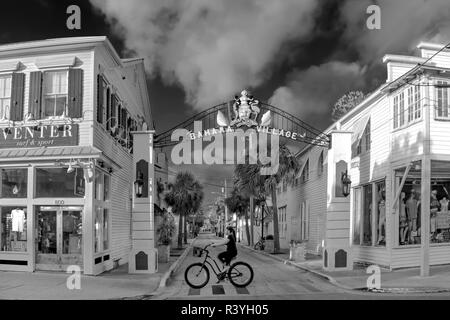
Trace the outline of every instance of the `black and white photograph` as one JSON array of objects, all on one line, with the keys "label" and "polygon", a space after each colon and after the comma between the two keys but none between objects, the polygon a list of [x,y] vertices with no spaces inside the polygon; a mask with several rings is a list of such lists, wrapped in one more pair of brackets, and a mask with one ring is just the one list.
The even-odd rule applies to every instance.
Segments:
[{"label": "black and white photograph", "polygon": [[[20,0],[1,3],[0,20],[0,301],[55,301],[137,301],[148,309],[164,306],[168,318],[276,318],[282,301],[309,300],[320,310],[318,301],[450,300],[450,2],[446,0]],[[284,310],[296,309],[292,303],[282,305]]]}]

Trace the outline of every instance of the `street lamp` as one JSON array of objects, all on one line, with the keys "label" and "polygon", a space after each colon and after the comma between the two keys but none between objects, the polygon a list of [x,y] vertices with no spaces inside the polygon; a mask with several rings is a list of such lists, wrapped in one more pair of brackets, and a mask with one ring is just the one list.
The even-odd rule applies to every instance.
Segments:
[{"label": "street lamp", "polygon": [[350,176],[348,175],[347,170],[346,171],[341,173],[341,181],[343,186],[342,191],[342,192],[345,198],[346,197],[350,194],[350,188],[352,181],[350,180]]}]

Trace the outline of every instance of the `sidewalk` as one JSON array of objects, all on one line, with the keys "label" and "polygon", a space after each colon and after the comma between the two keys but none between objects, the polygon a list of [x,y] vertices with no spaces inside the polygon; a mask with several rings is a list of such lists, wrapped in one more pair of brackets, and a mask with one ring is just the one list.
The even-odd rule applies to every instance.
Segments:
[{"label": "sidewalk", "polygon": [[[20,272],[0,271],[0,299],[39,300],[96,300],[119,299],[143,299],[153,295],[169,275],[170,271],[181,257],[180,253],[176,253],[170,257],[169,263],[159,263],[158,268],[158,272],[154,274],[128,274],[128,265],[123,265],[116,269],[109,271],[97,276],[81,275],[81,289],[68,290],[66,283],[70,274],[59,272]],[[189,247],[191,240],[189,244],[184,247]]]},{"label": "sidewalk", "polygon": [[[430,266],[430,276],[425,278],[420,277],[420,268],[413,268],[401,269],[393,271],[381,268],[381,290],[375,290],[379,292],[400,293],[425,293],[450,292],[450,265],[445,265],[441,266]],[[289,261],[289,249],[284,249],[281,253],[275,254],[271,254],[263,251],[255,250],[247,246],[240,245],[244,248],[267,256],[269,256],[279,261],[299,268],[315,274],[329,281],[333,284],[341,288],[349,290],[367,290],[367,280],[372,274],[366,273],[367,267],[355,264],[353,271],[347,271],[329,272],[322,269],[322,258],[308,254],[305,261],[299,262]]]}]

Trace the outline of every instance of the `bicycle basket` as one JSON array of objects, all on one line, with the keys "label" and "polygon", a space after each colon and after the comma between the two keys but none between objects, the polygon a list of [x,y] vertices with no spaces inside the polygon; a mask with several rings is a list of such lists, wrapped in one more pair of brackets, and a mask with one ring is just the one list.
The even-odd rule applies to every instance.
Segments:
[{"label": "bicycle basket", "polygon": [[194,247],[193,250],[193,256],[197,257],[201,257],[202,255],[202,249],[199,247]]}]

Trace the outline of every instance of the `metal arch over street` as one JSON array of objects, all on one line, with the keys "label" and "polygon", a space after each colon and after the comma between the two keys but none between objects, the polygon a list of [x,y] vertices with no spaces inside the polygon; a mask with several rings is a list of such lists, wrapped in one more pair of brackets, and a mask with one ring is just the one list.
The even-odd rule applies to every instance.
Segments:
[{"label": "metal arch over street", "polygon": [[[320,146],[330,148],[330,137],[324,133],[301,120],[297,117],[285,111],[266,103],[258,102],[258,110],[254,121],[260,112],[263,119],[266,114],[270,114],[270,125],[264,125],[264,127],[276,128],[276,130],[283,130],[285,132],[298,133],[296,142],[301,143]],[[198,113],[170,129],[156,135],[154,141],[154,147],[159,148],[169,147],[177,144],[180,141],[171,141],[171,135],[174,130],[183,128],[190,132],[194,132],[194,121],[202,121],[202,128],[217,128],[218,117],[219,113],[227,123],[232,125],[238,117],[235,107],[236,104],[232,101],[217,105]],[[233,110],[236,116],[233,121]],[[288,139],[283,136],[282,138]]]}]

